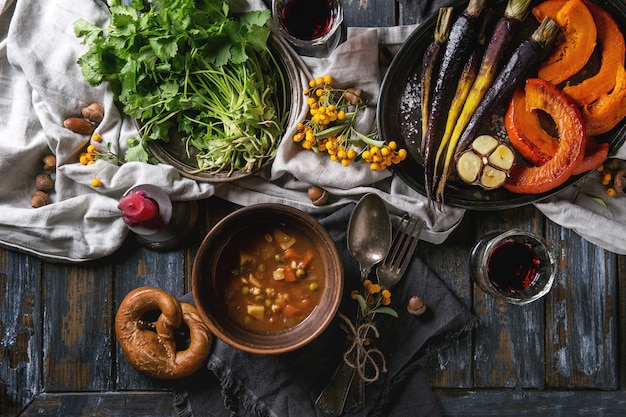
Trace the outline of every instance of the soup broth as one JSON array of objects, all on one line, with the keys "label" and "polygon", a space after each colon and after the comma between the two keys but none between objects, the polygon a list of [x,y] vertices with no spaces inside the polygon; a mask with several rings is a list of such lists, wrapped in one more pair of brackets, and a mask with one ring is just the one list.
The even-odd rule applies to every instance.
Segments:
[{"label": "soup broth", "polygon": [[283,226],[244,232],[234,238],[225,249],[217,268],[218,277],[223,287],[218,289],[222,293],[226,311],[233,320],[244,328],[260,332],[278,332],[295,326],[307,318],[319,303],[323,291],[324,279],[324,267],[317,250],[310,240],[297,230]]}]

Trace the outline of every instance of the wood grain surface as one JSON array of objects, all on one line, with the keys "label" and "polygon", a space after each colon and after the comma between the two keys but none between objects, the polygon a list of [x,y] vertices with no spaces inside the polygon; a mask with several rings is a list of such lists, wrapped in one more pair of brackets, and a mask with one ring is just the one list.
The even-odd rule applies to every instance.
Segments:
[{"label": "wood grain surface", "polygon": [[[617,416],[625,406],[626,354],[626,258],[607,252],[548,220],[532,206],[491,212],[468,212],[462,222],[443,245],[419,242],[417,253],[479,319],[481,323],[470,336],[459,340],[430,358],[431,381],[444,416],[594,415]],[[143,376],[129,366],[116,343],[113,326],[117,306],[130,290],[143,285],[159,287],[179,296],[189,292],[193,260],[199,244],[210,227],[236,207],[215,197],[201,202],[199,223],[181,249],[168,252],[150,251],[130,239],[111,257],[78,265],[49,263],[26,254],[0,248],[0,417],[19,416],[174,416],[170,383],[159,382]],[[552,291],[541,300],[526,306],[513,306],[495,300],[471,283],[468,274],[468,256],[474,242],[484,233],[514,227],[522,228],[542,234],[557,254],[558,274]],[[415,22],[392,0],[344,0],[346,26],[385,26]]]}]

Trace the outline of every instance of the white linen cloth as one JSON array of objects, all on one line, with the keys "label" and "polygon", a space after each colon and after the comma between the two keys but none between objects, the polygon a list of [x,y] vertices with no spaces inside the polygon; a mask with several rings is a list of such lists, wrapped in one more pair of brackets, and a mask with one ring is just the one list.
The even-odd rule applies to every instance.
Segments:
[{"label": "white linen cloth", "polygon": [[[608,197],[606,193],[607,187],[601,184],[601,173],[595,171],[578,184],[568,188],[551,198],[534,204],[547,218],[564,227],[572,230],[592,243],[617,254],[626,255],[626,197]],[[626,145],[622,145],[617,151],[614,157],[624,160],[626,156]],[[606,207],[594,200],[591,196],[599,197],[606,203]]]},{"label": "white linen cloth", "polygon": [[[105,117],[97,130],[115,153],[123,154],[126,138],[136,132],[133,121],[117,112],[111,91],[106,84],[93,89],[85,82],[76,61],[87,49],[74,34],[73,22],[80,17],[104,26],[108,18],[108,8],[103,1],[33,0],[5,0],[0,2],[0,112],[3,122],[0,128],[0,218],[0,242],[5,246],[54,260],[65,261],[80,261],[102,257],[111,253],[120,246],[128,232],[117,207],[118,200],[126,190],[137,184],[150,183],[161,187],[174,199],[195,199],[211,196],[213,189],[212,185],[196,183],[183,178],[170,166],[129,163],[119,167],[103,161],[87,167],[79,163],[75,153],[90,137],[76,134],[63,127],[64,118],[79,115],[82,108],[92,102],[101,102],[105,108]],[[56,174],[54,191],[51,195],[52,204],[35,209],[30,206],[30,197],[35,188],[35,176],[42,172],[42,158],[49,153],[56,154],[58,167]],[[94,175],[101,179],[103,186],[98,188],[90,186]]]},{"label": "white linen cloth", "polygon": [[[297,207],[308,212],[318,212],[327,211],[357,200],[367,192],[377,193],[385,200],[392,215],[398,215],[404,212],[423,219],[427,224],[420,238],[433,243],[441,243],[460,222],[466,210],[447,207],[444,214],[429,206],[426,198],[409,187],[400,179],[389,171],[371,171],[366,163],[354,163],[347,167],[329,159],[326,154],[302,150],[299,145],[290,140],[295,131],[295,126],[289,126],[269,172],[243,179],[236,182],[217,186],[216,195],[243,205],[259,202],[280,202]],[[378,56],[379,45],[397,49],[416,26],[399,26],[390,28],[347,28],[347,41],[342,44],[327,58],[293,57],[302,63],[302,90],[306,89],[308,80],[331,73],[336,86],[362,88],[368,103],[376,103],[383,74],[380,67]],[[313,184],[325,188],[331,195],[328,204],[316,208],[307,197],[307,188]],[[356,126],[361,133],[368,133],[376,128],[375,106],[367,106]],[[297,120],[304,120],[307,108],[303,107]]]},{"label": "white linen cloth", "polygon": [[[201,199],[216,195],[242,205],[264,202],[284,203],[312,213],[335,210],[340,206],[357,200],[366,193],[375,192],[387,200],[391,214],[408,212],[425,220],[426,226],[421,239],[434,243],[442,243],[463,218],[465,210],[448,207],[443,214],[428,209],[426,199],[389,172],[372,172],[363,163],[344,167],[322,155],[302,150],[290,139],[294,126],[289,127],[271,169],[233,183],[216,185],[196,182],[183,177],[170,166],[129,163],[117,166],[104,161],[88,166],[79,164],[75,153],[89,139],[63,128],[65,117],[79,115],[82,107],[92,102],[99,102],[105,105],[105,117],[97,130],[112,150],[120,155],[124,155],[126,139],[137,132],[134,123],[118,111],[108,84],[92,88],[84,81],[76,61],[87,49],[74,34],[73,23],[80,17],[103,27],[107,25],[109,14],[105,2],[96,0],[0,0],[0,110],[3,122],[0,128],[0,215],[0,245],[33,254],[49,260],[76,262],[99,258],[112,253],[121,245],[128,232],[117,206],[119,198],[128,189],[138,184],[149,183],[161,187],[175,200]],[[383,74],[378,62],[378,46],[385,45],[396,50],[415,26],[388,28],[348,28],[348,40],[337,48],[328,59],[296,58],[301,63],[303,88],[310,77],[331,73],[339,85],[363,88],[371,105],[376,102]],[[566,196],[557,196],[549,202],[536,205],[551,219],[572,228],[598,245],[619,253],[626,253],[626,228],[623,224],[624,214],[611,209],[610,234],[597,234],[595,224],[606,225],[608,216],[596,213],[591,226],[589,209],[582,205],[569,203]],[[41,172],[41,158],[50,152],[56,154],[58,165],[51,205],[32,209],[29,203],[36,175]],[[310,184],[320,185],[331,193],[329,205],[314,207],[305,194]],[[367,108],[358,127],[366,133],[375,126],[375,108]],[[93,188],[90,181],[96,176],[102,180],[102,187]],[[258,0],[243,5],[251,8],[266,7]],[[570,213],[578,213],[573,224]],[[304,116],[307,109],[302,108],[299,115]]]}]

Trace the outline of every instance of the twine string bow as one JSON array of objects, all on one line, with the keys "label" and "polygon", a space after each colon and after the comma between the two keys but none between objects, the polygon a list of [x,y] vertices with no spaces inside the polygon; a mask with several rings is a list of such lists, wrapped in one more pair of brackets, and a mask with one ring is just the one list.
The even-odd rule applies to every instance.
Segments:
[{"label": "twine string bow", "polygon": [[[368,348],[366,344],[367,336],[370,331],[378,338],[379,332],[375,324],[371,321],[361,321],[358,327],[353,324],[350,319],[339,312],[339,317],[345,322],[346,326],[341,326],[347,334],[351,344],[343,356],[344,362],[356,371],[360,378],[369,383],[377,381],[381,372],[387,372],[385,357],[380,349],[376,348]],[[372,370],[371,376],[368,376],[368,369]]]}]

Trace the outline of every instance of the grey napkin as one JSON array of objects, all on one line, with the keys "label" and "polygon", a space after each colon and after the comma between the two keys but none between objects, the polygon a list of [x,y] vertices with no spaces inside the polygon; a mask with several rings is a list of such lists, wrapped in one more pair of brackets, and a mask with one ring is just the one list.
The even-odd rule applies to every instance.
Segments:
[{"label": "grey napkin", "polygon": [[[244,416],[308,417],[322,415],[313,403],[331,377],[346,347],[347,339],[336,318],[326,331],[308,345],[294,352],[271,356],[249,354],[233,348],[219,340],[215,340],[207,367],[183,382],[175,400],[179,417]],[[437,416],[439,412],[428,382],[428,375],[420,365],[429,352],[445,345],[446,340],[466,333],[478,323],[468,310],[416,255],[403,280],[392,289],[392,305],[400,315],[398,319],[387,316],[379,316],[378,320],[381,338],[375,341],[386,356],[388,372],[381,375],[379,380],[367,386],[367,403],[365,408],[355,416],[406,416],[406,410],[411,410],[411,416]],[[345,289],[340,311],[353,319],[357,303],[348,296],[352,289],[358,289],[360,284],[358,265],[348,254],[346,242],[346,225],[355,204],[350,204],[319,221],[331,234],[341,254],[345,270]],[[414,295],[421,297],[428,307],[427,313],[419,317],[408,314],[406,307],[408,299]],[[189,294],[183,298],[189,303],[193,300]]]}]

